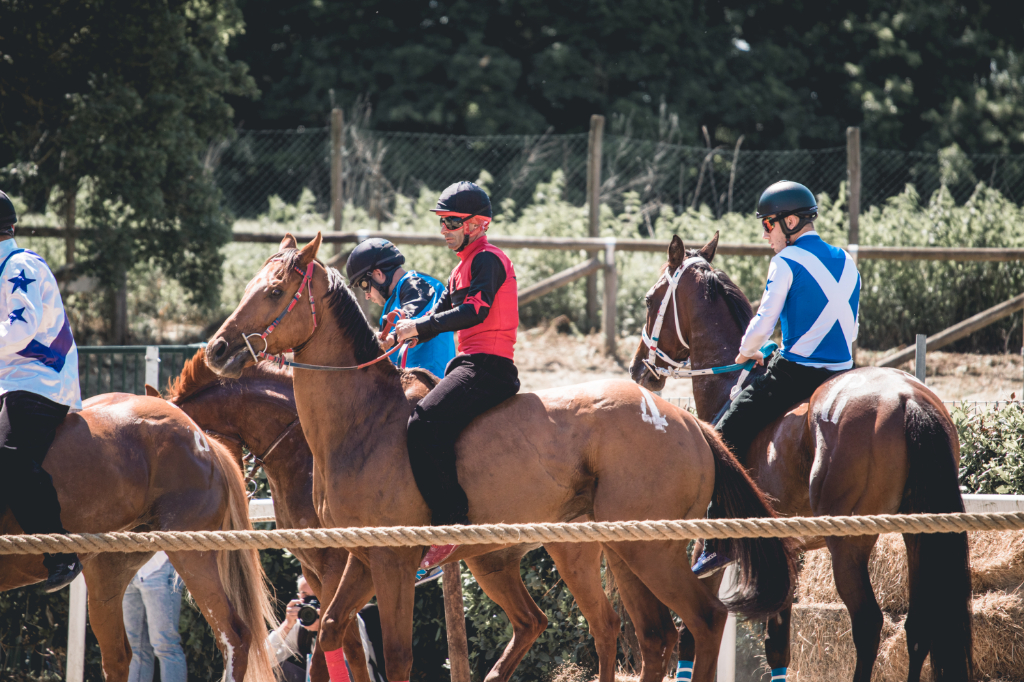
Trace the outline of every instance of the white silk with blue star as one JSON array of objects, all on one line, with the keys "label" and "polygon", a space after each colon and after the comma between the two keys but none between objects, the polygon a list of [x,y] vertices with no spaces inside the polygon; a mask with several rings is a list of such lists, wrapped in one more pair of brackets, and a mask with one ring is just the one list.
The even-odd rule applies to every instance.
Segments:
[{"label": "white silk with blue star", "polygon": [[861,279],[852,257],[844,250],[826,243],[812,230],[773,257],[769,266],[768,282],[757,313],[751,321],[740,344],[740,352],[750,358],[771,336],[777,323],[781,317],[783,341],[782,357],[798,364],[832,370],[844,370],[852,367],[852,345],[857,335]]},{"label": "white silk with blue star", "polygon": [[77,349],[56,280],[43,258],[29,251],[12,254],[18,248],[13,238],[0,242],[0,263],[7,261],[0,276],[0,382],[0,394],[18,390],[28,391],[75,409],[81,409]]}]

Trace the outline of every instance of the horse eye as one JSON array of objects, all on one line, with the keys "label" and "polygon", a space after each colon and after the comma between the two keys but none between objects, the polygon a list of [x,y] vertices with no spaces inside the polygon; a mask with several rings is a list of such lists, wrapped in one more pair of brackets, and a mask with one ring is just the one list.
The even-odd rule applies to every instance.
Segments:
[{"label": "horse eye", "polygon": [[283,292],[279,289],[274,289],[270,294],[272,298],[278,298],[282,296]]},{"label": "horse eye", "polygon": [[651,305],[651,300],[650,296],[646,296],[645,299],[645,303],[647,308],[650,309]]}]

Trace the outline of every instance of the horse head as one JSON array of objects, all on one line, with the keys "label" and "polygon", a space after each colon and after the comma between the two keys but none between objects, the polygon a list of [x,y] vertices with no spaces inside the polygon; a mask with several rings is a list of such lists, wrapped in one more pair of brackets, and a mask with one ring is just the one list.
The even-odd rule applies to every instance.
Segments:
[{"label": "horse head", "polygon": [[[660,277],[646,294],[647,317],[645,322],[644,335],[630,364],[629,372],[632,379],[642,386],[656,391],[663,389],[667,377],[653,371],[649,365],[670,370],[670,360],[681,365],[690,359],[690,323],[694,308],[694,302],[700,300],[702,288],[698,271],[706,268],[714,258],[719,236],[717,231],[712,239],[699,250],[686,251],[682,240],[676,234],[672,237],[668,249],[668,261],[662,268]],[[678,272],[685,262],[688,266],[703,261],[703,267],[686,267],[683,272]]]},{"label": "horse head", "polygon": [[315,260],[322,238],[318,231],[316,238],[299,250],[295,239],[290,233],[282,240],[279,251],[265,262],[261,269],[246,287],[241,302],[209,342],[206,350],[208,366],[222,376],[237,378],[244,367],[254,362],[258,354],[277,355],[300,346],[312,337],[317,324],[313,293],[316,289],[321,297],[328,289],[327,270]]}]

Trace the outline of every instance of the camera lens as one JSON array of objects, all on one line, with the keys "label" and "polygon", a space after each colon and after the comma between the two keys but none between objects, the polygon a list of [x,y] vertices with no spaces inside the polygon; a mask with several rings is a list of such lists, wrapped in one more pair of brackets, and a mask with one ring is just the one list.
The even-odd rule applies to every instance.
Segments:
[{"label": "camera lens", "polygon": [[307,596],[303,601],[303,606],[301,606],[298,612],[297,617],[300,624],[307,627],[313,625],[320,617],[319,611],[320,603],[314,596]]}]

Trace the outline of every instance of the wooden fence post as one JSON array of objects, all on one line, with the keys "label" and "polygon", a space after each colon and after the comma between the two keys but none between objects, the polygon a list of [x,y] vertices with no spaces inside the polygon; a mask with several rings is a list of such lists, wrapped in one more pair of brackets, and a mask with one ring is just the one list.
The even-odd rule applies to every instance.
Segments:
[{"label": "wooden fence post", "polygon": [[604,298],[603,323],[605,334],[605,354],[612,357],[617,357],[617,309],[616,305],[618,284],[615,257],[615,249],[616,241],[614,237],[608,237],[605,244],[604,283]]},{"label": "wooden fence post", "polygon": [[[848,249],[855,263],[858,264],[859,248],[859,221],[861,190],[861,160],[860,131],[859,127],[847,127],[848,205],[849,216]],[[856,366],[857,345],[855,339],[851,347],[852,360]]]},{"label": "wooden fence post", "polygon": [[[341,109],[336,107],[331,113],[331,201],[332,227],[333,231],[341,231],[343,218],[343,168],[342,164],[343,136],[343,113]],[[341,251],[341,244],[334,244],[334,256]]]},{"label": "wooden fence post", "polygon": [[445,616],[449,653],[449,661],[451,673],[451,682],[470,682],[470,670],[468,658],[468,644],[465,623],[465,611],[461,581],[461,562],[456,561],[443,566],[443,591],[445,607]]},{"label": "wooden fence post", "polygon": [[[589,237],[598,237],[600,233],[600,198],[603,131],[605,120],[603,116],[594,114],[591,118],[588,145],[587,176],[587,202],[589,211],[588,232]],[[587,277],[587,328],[594,329],[597,325],[597,277],[595,273]],[[598,255],[596,251],[588,251],[588,257],[592,258]]]},{"label": "wooden fence post", "polygon": [[915,361],[915,377],[924,384],[926,381],[926,359],[927,337],[923,334],[916,334]]}]

